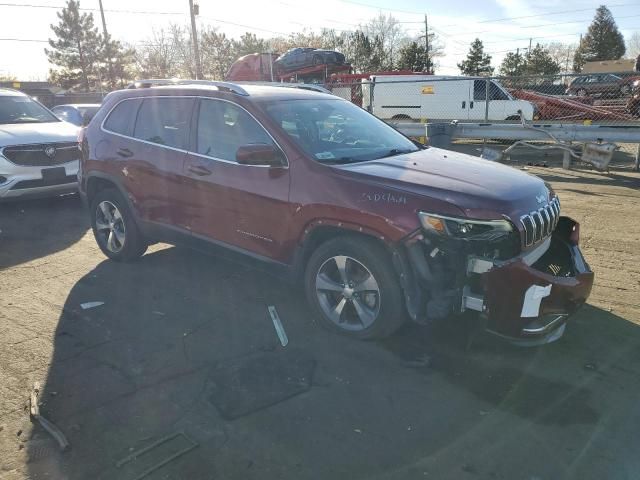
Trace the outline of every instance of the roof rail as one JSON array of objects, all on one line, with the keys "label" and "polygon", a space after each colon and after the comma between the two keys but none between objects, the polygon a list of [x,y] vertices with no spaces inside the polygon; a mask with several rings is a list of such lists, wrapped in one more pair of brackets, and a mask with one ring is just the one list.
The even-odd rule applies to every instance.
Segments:
[{"label": "roof rail", "polygon": [[238,95],[249,96],[248,92],[240,86],[234,83],[228,82],[201,80],[177,79],[143,79],[141,80],[137,80],[128,85],[126,88],[130,89],[143,88],[147,88],[155,86],[174,85],[205,85],[214,86],[221,90],[227,91]]}]

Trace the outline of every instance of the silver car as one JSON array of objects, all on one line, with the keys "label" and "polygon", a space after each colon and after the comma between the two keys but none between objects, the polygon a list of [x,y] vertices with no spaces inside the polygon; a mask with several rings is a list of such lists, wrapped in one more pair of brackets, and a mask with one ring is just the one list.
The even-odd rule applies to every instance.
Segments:
[{"label": "silver car", "polygon": [[42,105],[24,93],[14,90],[0,88],[0,200],[18,197],[55,195],[77,191],[77,175],[79,164],[78,134],[80,128],[69,123],[61,121]]}]

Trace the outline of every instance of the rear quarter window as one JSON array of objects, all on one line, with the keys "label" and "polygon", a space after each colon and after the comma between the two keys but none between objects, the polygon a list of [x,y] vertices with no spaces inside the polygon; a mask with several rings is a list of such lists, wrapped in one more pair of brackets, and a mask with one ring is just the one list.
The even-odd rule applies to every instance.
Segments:
[{"label": "rear quarter window", "polygon": [[125,100],[116,105],[114,109],[109,114],[104,124],[104,128],[109,131],[123,135],[130,136],[134,120],[141,101],[140,99],[133,99],[131,100]]}]

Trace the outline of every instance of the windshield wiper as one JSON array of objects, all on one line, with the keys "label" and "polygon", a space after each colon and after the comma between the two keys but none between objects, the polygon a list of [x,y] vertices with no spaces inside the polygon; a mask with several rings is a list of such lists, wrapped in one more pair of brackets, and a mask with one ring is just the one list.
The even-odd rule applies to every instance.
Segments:
[{"label": "windshield wiper", "polygon": [[385,155],[378,157],[379,159],[382,158],[386,158],[399,155],[405,154],[412,153],[419,150],[399,149],[392,149],[387,151]]},{"label": "windshield wiper", "polygon": [[358,159],[351,157],[338,157],[340,158],[336,158],[322,161],[321,163],[326,164],[343,164],[356,163],[364,161],[368,161],[365,159]]}]

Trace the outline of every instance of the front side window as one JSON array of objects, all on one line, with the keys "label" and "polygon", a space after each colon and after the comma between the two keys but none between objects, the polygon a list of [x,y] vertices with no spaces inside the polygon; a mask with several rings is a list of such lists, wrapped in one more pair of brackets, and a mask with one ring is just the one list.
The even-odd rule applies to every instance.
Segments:
[{"label": "front side window", "polygon": [[[511,100],[508,96],[502,89],[499,85],[492,81],[489,81],[489,96],[490,100]],[[486,91],[487,85],[485,80],[474,80],[474,95],[473,99],[476,101],[482,101],[486,100]]]},{"label": "front side window", "polygon": [[261,125],[242,108],[228,102],[217,100],[202,100],[200,106],[198,117],[197,138],[197,153],[219,159],[236,162],[236,151],[240,146],[252,144],[263,144],[274,145],[273,141]]},{"label": "front side window", "polygon": [[337,100],[292,100],[269,103],[265,105],[266,112],[296,144],[317,161],[323,163],[351,163],[377,159],[417,151],[418,147],[408,139],[385,123],[350,102]]},{"label": "front side window", "polygon": [[134,130],[134,137],[149,142],[174,148],[185,149],[188,144],[190,121],[194,100],[189,98],[145,98],[138,113]]},{"label": "front side window", "polygon": [[39,103],[26,96],[19,96],[0,96],[0,124],[38,123],[56,122],[60,121],[56,116]]}]

